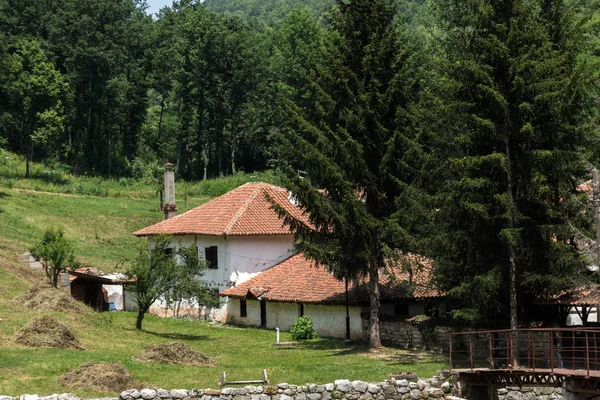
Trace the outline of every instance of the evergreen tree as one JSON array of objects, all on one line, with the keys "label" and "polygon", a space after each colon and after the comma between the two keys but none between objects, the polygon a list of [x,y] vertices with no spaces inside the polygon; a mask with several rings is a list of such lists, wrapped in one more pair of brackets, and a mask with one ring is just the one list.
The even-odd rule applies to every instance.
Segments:
[{"label": "evergreen tree", "polygon": [[[405,28],[396,18],[396,2],[388,0],[342,0],[332,12],[329,32],[332,45],[322,64],[307,75],[311,77],[305,94],[288,107],[289,127],[284,134],[284,149],[287,160],[285,185],[293,192],[300,204],[310,216],[313,227],[305,226],[279,210],[296,233],[298,250],[317,262],[326,266],[339,278],[353,279],[367,277],[370,296],[370,345],[377,348],[381,345],[379,331],[379,273],[386,265],[386,259],[394,260],[397,247],[405,249],[408,244],[400,241],[402,229],[395,217],[398,201],[405,193],[414,176],[415,168],[407,162],[414,149],[412,110],[417,91],[417,80],[411,60],[413,55]],[[311,101],[315,105],[309,108],[303,107]],[[296,169],[304,171],[301,177]]]},{"label": "evergreen tree", "polygon": [[579,32],[570,28],[573,24],[567,13],[554,14],[565,10],[562,0],[534,2],[523,0],[437,0],[444,34],[443,43],[447,59],[444,65],[450,116],[448,126],[439,134],[444,156],[438,223],[436,270],[441,284],[459,304],[453,316],[474,322],[508,309],[511,328],[518,328],[518,304],[531,304],[533,297],[558,291],[569,284],[569,276],[584,264],[576,249],[568,219],[575,187],[584,172],[581,155],[589,137],[590,98],[586,87],[585,72],[576,57],[580,48]]}]

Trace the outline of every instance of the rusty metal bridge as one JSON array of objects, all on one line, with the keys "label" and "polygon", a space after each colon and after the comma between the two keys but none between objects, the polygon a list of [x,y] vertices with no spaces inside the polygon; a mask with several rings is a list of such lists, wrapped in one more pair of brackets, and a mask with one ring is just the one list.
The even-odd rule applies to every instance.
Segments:
[{"label": "rusty metal bridge", "polygon": [[589,397],[600,397],[600,330],[581,328],[572,329],[564,328],[548,328],[463,332],[450,334],[450,367],[452,371],[458,373],[461,380],[471,386],[551,386],[560,387],[568,380],[569,391]]}]

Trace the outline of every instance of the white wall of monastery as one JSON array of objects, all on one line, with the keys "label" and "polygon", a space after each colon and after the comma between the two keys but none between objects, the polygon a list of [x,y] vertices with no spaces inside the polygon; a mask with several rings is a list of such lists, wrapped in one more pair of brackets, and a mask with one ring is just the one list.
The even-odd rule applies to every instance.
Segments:
[{"label": "white wall of monastery", "polygon": [[[218,246],[218,268],[206,270],[201,279],[211,287],[220,291],[226,289],[229,282],[233,282],[237,285],[246,281],[261,272],[285,260],[293,254],[293,235],[238,236],[186,235],[188,236],[175,237],[173,244],[174,249],[196,245],[200,257],[204,257],[204,251],[205,247]],[[149,236],[149,246],[153,247],[155,243],[155,238]]]},{"label": "white wall of monastery", "polygon": [[[346,311],[344,305],[322,305],[304,304],[304,315],[312,320],[316,332],[323,336],[345,337],[345,319]],[[277,326],[283,331],[288,331],[299,316],[299,307],[297,303],[266,302],[266,327],[274,330]],[[240,298],[229,298],[227,321],[240,324],[257,326],[261,326],[260,311],[260,300],[247,300],[247,317],[240,318]],[[362,337],[361,307],[351,306],[349,309],[351,338],[356,341]]]}]

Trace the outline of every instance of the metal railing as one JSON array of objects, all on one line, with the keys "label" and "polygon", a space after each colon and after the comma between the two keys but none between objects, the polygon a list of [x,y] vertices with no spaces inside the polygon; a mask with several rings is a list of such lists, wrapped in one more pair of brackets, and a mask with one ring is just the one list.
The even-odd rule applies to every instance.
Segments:
[{"label": "metal railing", "polygon": [[585,376],[589,377],[591,371],[600,371],[600,330],[581,328],[570,329],[566,328],[550,328],[546,329],[526,329],[483,331],[463,332],[450,333],[450,369],[467,369],[472,371],[476,369],[499,370],[523,370],[556,373],[565,373],[569,370],[585,371]]}]

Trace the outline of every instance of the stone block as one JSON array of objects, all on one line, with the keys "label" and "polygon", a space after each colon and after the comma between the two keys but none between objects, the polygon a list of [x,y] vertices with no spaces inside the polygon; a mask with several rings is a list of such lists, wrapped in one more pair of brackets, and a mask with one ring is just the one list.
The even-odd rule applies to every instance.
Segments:
[{"label": "stone block", "polygon": [[[193,388],[195,389],[191,389],[188,394],[189,397],[197,398],[201,398],[204,394],[204,390],[203,389],[199,389]],[[158,396],[158,392],[157,390],[157,394]],[[160,398],[160,395],[159,396]]]},{"label": "stone block", "polygon": [[351,382],[348,380],[335,380],[334,385],[335,383],[335,388],[339,391],[345,393],[347,393],[351,391],[353,387]]},{"label": "stone block", "polygon": [[451,384],[448,382],[443,382],[440,387],[445,393],[450,393],[451,391]]},{"label": "stone block", "polygon": [[64,394],[59,394],[58,399],[61,400],[79,400],[79,397],[72,393],[62,393]]},{"label": "stone block", "polygon": [[407,387],[408,387],[409,381],[406,379],[400,379],[402,380],[397,380],[396,384],[398,385],[396,386]]},{"label": "stone block", "polygon": [[289,387],[288,389],[284,389],[282,394],[290,397],[294,394],[293,393],[292,391]]},{"label": "stone block", "polygon": [[293,397],[290,396],[285,394],[281,394],[283,395],[280,395],[280,400],[294,400]]},{"label": "stone block", "polygon": [[319,393],[309,393],[307,396],[308,400],[321,400],[321,394]]},{"label": "stone block", "polygon": [[419,400],[421,397],[421,392],[416,388],[410,390],[410,398],[413,400]]},{"label": "stone block", "polygon": [[383,393],[387,396],[391,396],[397,393],[395,385],[385,384],[383,386]]},{"label": "stone block", "polygon": [[0,395],[0,400],[15,400],[15,398],[14,397],[6,396],[2,395],[1,397]]},{"label": "stone block", "polygon": [[408,386],[410,390],[418,389],[418,384],[415,382],[409,382]]},{"label": "stone block", "polygon": [[287,383],[281,383],[277,385],[278,388],[284,390],[289,388],[291,386]]},{"label": "stone block", "polygon": [[254,386],[245,386],[244,389],[245,389],[247,394],[251,394],[251,395],[256,393],[256,387]]},{"label": "stone block", "polygon": [[498,395],[506,395],[508,393],[508,389],[505,388],[501,388],[497,390]]},{"label": "stone block", "polygon": [[506,395],[506,400],[521,400],[521,393],[513,390],[514,391],[509,391]]},{"label": "stone block", "polygon": [[360,381],[353,381],[352,384],[353,387],[357,392],[364,393],[366,392],[368,388],[368,384],[366,382]]},{"label": "stone block", "polygon": [[333,391],[334,387],[334,384],[333,383],[329,383],[324,385],[326,391],[330,392]]},{"label": "stone block", "polygon": [[154,399],[157,395],[157,391],[152,389],[143,389],[140,391],[141,397],[142,399],[146,400],[150,400]]},{"label": "stone block", "polygon": [[54,394],[52,395],[47,396],[43,397],[40,397],[40,400],[58,400],[58,394]]},{"label": "stone block", "polygon": [[211,389],[205,389],[205,395],[214,396],[220,396],[221,394],[221,390]]},{"label": "stone block", "polygon": [[358,400],[359,396],[360,398],[360,393],[358,392],[350,392],[345,395],[345,399],[348,400]]},{"label": "stone block", "polygon": [[298,392],[300,393],[296,393],[295,398],[295,400],[307,400],[307,396],[306,393],[302,392]]},{"label": "stone block", "polygon": [[[231,395],[233,391],[233,388],[226,387],[226,388],[221,389],[220,394],[221,395]],[[217,394],[212,394],[215,395]]]},{"label": "stone block", "polygon": [[380,392],[381,388],[377,385],[372,383],[369,383],[368,386],[367,391],[372,394],[376,394]]},{"label": "stone block", "polygon": [[444,397],[444,393],[442,389],[438,388],[430,388],[426,390],[428,397],[436,399]]},{"label": "stone block", "polygon": [[400,387],[397,389],[399,394],[404,395],[402,394],[410,393],[410,389],[407,387]]},{"label": "stone block", "polygon": [[170,392],[170,397],[173,399],[185,399],[187,396],[188,398],[188,390],[182,389],[172,389]]}]

